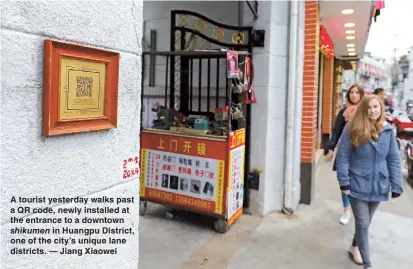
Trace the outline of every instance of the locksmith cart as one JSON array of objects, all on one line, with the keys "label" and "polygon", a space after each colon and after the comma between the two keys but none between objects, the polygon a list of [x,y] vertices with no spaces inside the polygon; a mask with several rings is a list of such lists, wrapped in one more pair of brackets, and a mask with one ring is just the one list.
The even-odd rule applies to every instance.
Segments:
[{"label": "locksmith cart", "polygon": [[[174,209],[165,216],[172,219],[176,210],[186,210],[216,217],[214,225],[216,231],[225,232],[243,212],[244,189],[246,128],[246,105],[256,102],[252,87],[252,66],[247,46],[233,44],[235,49],[204,49],[180,50],[161,52],[152,51],[143,53],[142,112],[140,174],[141,215],[145,214],[147,201],[165,205]],[[182,47],[190,46],[184,38],[179,38]],[[247,38],[251,33],[251,28],[245,27]],[[149,75],[145,76],[145,69],[149,69]],[[155,80],[155,70],[160,75]],[[243,51],[235,48],[247,48]],[[201,16],[204,21],[209,20]],[[173,13],[173,18],[178,15]],[[186,28],[187,32],[193,33]],[[149,63],[146,67],[147,59]]]}]

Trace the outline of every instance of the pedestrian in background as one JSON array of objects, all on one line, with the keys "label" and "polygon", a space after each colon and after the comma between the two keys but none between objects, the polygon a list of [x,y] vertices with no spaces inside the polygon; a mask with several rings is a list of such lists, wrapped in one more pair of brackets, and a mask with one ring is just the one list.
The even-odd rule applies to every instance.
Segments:
[{"label": "pedestrian in background", "polygon": [[[373,93],[373,94],[378,96],[382,101],[384,103],[386,109],[386,107],[386,102],[385,98],[384,89],[382,88],[376,88]],[[390,116],[392,113],[392,112],[393,111],[389,110],[390,115],[388,115],[384,114],[385,118],[386,121],[390,121],[390,122],[392,121],[392,117]],[[386,110],[385,108],[385,112]]]},{"label": "pedestrian in background", "polygon": [[382,88],[376,88],[373,93],[374,94],[380,97],[380,98],[384,103],[385,98],[384,89]]},{"label": "pedestrian in background", "polygon": [[341,190],[349,197],[355,220],[355,233],[353,241],[352,248],[357,245],[360,251],[364,268],[372,268],[369,245],[369,237],[368,230],[376,210],[381,202],[388,200],[391,192],[392,198],[396,198],[403,194],[400,154],[398,149],[395,135],[390,124],[385,121],[384,116],[385,110],[384,105],[380,98],[376,95],[371,95],[363,98],[353,120],[345,128],[339,142],[337,156],[337,175]]},{"label": "pedestrian in background", "polygon": [[[356,85],[352,85],[349,89],[346,95],[346,106],[340,110],[336,118],[335,122],[330,139],[328,145],[328,151],[326,161],[330,161],[333,159],[334,151],[342,133],[346,123],[352,120],[360,102],[364,95],[364,89]],[[350,206],[349,198],[342,192],[342,201],[344,210],[343,214],[339,217],[339,222],[344,225],[348,224],[351,217]],[[333,171],[336,171],[336,159],[333,165]]]}]

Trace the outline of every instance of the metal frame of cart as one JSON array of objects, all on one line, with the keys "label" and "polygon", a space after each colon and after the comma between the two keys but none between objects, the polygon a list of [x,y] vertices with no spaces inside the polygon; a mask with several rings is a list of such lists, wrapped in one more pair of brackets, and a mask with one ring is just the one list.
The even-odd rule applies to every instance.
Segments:
[{"label": "metal frame of cart", "polygon": [[[141,129],[141,215],[146,211],[146,202],[149,201],[169,206],[173,208],[186,210],[213,216],[216,220],[214,227],[219,232],[226,232],[231,224],[241,215],[248,199],[248,188],[244,183],[248,170],[249,124],[249,105],[243,105],[244,120],[232,120],[228,121],[230,132],[225,136],[190,134],[153,129]],[[223,48],[238,51],[240,63],[252,51],[252,27],[239,27],[220,24],[212,21],[201,15],[187,11],[172,11],[171,22],[171,51],[163,52],[143,52],[142,62],[143,70],[142,78],[145,79],[145,62],[149,59],[149,75],[152,79],[152,87],[159,89],[154,81],[156,68],[162,68],[164,77],[163,81],[164,85],[159,85],[164,89],[163,102],[165,106],[176,109],[186,115],[191,114],[208,115],[212,108],[231,106],[233,102],[242,103],[242,95],[233,95],[231,79],[226,76],[227,68],[226,51],[218,50]],[[151,94],[146,91],[142,80],[142,98]],[[201,165],[210,165],[210,170],[202,170]],[[205,192],[211,194],[213,188],[213,197],[205,197]],[[182,189],[189,188],[189,193],[182,193]],[[193,182],[198,183],[198,188],[190,189],[194,186]],[[168,179],[168,187],[164,184],[163,179]],[[155,172],[160,167],[164,173]],[[167,163],[174,158],[173,164]],[[163,64],[154,66],[155,62]],[[197,86],[193,83],[197,80]],[[203,44],[203,48],[198,45]],[[199,191],[200,195],[195,194]]]}]

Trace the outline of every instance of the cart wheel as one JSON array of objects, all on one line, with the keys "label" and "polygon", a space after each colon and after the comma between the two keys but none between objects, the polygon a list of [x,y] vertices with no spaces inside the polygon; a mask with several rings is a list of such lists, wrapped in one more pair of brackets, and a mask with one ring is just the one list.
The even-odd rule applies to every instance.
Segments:
[{"label": "cart wheel", "polygon": [[224,219],[220,219],[222,218],[218,219],[214,222],[214,228],[217,232],[221,233],[225,233],[229,230],[229,226],[227,221]]},{"label": "cart wheel", "polygon": [[146,212],[147,208],[147,201],[141,201],[140,203],[139,212],[140,216],[144,216]]},{"label": "cart wheel", "polygon": [[179,213],[175,210],[171,211],[165,213],[165,218],[169,220],[174,220],[178,214]]}]

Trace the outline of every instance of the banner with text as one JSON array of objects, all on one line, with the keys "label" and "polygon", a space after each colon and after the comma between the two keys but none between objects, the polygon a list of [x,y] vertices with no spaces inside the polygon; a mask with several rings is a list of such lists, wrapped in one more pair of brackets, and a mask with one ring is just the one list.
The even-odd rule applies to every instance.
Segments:
[{"label": "banner with text", "polygon": [[240,214],[241,210],[243,206],[244,188],[244,170],[245,148],[245,129],[241,129],[231,133],[229,141],[230,141],[229,147],[230,151],[228,163],[229,164],[228,177],[227,202],[227,217],[230,221],[229,222],[230,224],[234,221],[230,219],[237,214]]},{"label": "banner with text", "polygon": [[149,134],[143,133],[141,139],[142,139],[141,160],[141,196],[202,211],[211,212],[222,214],[223,210],[223,198],[225,174],[225,157],[226,145],[225,141],[213,141],[205,139],[183,137],[159,134]]}]

